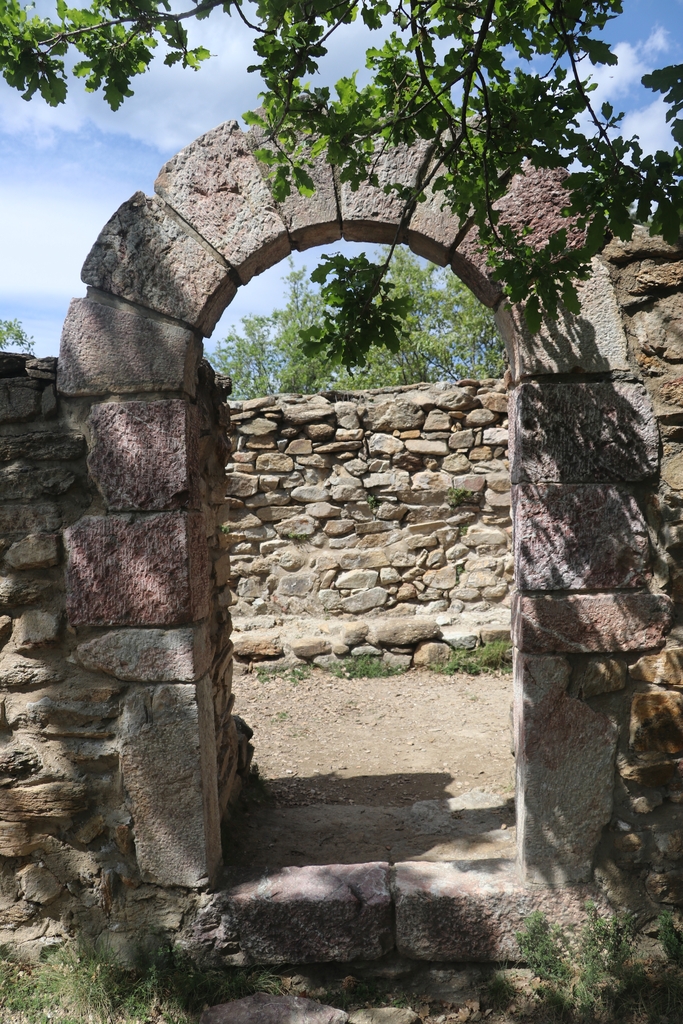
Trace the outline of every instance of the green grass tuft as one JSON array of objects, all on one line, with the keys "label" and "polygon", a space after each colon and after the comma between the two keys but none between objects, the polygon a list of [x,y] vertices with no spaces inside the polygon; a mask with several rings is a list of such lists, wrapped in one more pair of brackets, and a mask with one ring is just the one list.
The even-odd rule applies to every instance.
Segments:
[{"label": "green grass tuft", "polygon": [[450,507],[454,509],[464,504],[472,502],[474,497],[473,492],[464,488],[452,487],[448,489],[447,496],[447,500]]},{"label": "green grass tuft", "polygon": [[431,665],[434,671],[450,675],[459,673],[474,675],[495,671],[502,672],[510,672],[512,668],[512,653],[509,641],[504,640],[493,642],[471,650],[457,649],[452,652],[447,663]]},{"label": "green grass tuft", "polygon": [[329,670],[340,678],[376,678],[399,675],[404,673],[405,669],[386,665],[379,656],[372,655],[361,655],[363,656],[345,658],[342,665]]}]

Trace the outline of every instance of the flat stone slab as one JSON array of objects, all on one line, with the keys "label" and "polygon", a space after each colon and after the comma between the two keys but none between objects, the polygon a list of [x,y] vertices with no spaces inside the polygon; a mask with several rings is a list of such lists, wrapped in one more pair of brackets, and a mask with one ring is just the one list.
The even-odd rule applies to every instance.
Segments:
[{"label": "flat stone slab", "polygon": [[418,1014],[408,1007],[372,1007],[354,1011],[349,1018],[349,1024],[415,1024],[419,1019]]},{"label": "flat stone slab", "polygon": [[[391,898],[389,887],[389,865],[383,861],[360,864],[338,864],[283,868],[274,873],[235,882],[228,891],[219,893],[197,920],[193,931],[219,951],[223,936],[237,943],[249,961],[257,963],[317,963],[330,961],[345,962],[357,959],[376,960],[394,946]],[[214,935],[207,922],[220,919]]]},{"label": "flat stone slab", "polygon": [[440,863],[418,861],[397,863],[392,888],[395,901],[397,949],[400,954],[417,960],[473,962],[521,961],[521,956],[515,934],[522,929],[526,918],[537,909],[564,928],[581,926],[585,919],[585,900],[591,898],[601,913],[610,913],[609,905],[588,885],[579,885],[557,888],[525,887],[520,879],[514,862],[505,860]]},{"label": "flat stone slab", "polygon": [[347,1014],[342,1010],[321,1004],[309,999],[297,996],[279,996],[262,993],[257,993],[242,999],[214,1006],[204,1011],[200,1019],[200,1024],[345,1024],[349,1019]]}]

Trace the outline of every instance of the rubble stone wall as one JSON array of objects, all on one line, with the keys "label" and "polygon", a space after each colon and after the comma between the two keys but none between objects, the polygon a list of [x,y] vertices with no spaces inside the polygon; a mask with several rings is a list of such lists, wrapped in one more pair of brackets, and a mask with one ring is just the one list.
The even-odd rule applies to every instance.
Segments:
[{"label": "rubble stone wall", "polygon": [[[506,386],[499,380],[464,380],[457,384],[420,385],[347,394],[281,395],[230,403],[234,453],[228,466],[226,522],[223,527],[232,557],[231,574],[235,620],[261,615],[374,619],[386,615],[429,616],[450,627],[453,643],[468,642],[473,626],[461,620],[461,614],[499,610],[503,623],[509,615],[512,564]],[[273,656],[247,636],[238,637],[236,655],[252,659]]]}]

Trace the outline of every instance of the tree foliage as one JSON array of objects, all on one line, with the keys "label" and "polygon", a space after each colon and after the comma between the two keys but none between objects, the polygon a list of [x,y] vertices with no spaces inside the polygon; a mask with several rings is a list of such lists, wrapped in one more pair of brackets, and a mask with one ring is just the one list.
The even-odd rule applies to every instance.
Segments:
[{"label": "tree foliage", "polygon": [[0,351],[19,351],[29,353],[33,353],[34,349],[34,339],[27,334],[19,320],[15,319],[11,320],[0,320]]},{"label": "tree foliage", "polygon": [[[201,0],[180,12],[167,0],[91,0],[89,6],[73,7],[57,0],[55,18],[44,17],[20,0],[0,0],[0,68],[7,82],[28,98],[38,92],[51,104],[63,102],[67,89],[67,55],[77,51],[72,71],[116,109],[131,92],[131,79],[147,70],[159,43],[166,49],[165,63],[197,68],[209,55],[207,48],[188,46],[187,19],[205,19],[216,9],[239,18],[253,29],[256,61],[251,67],[263,80],[262,110],[244,117],[266,133],[259,157],[269,165],[276,197],[284,198],[293,187],[308,195],[313,189],[311,161],[322,153],[353,190],[366,180],[378,185],[377,159],[386,148],[426,140],[432,156],[429,171],[415,187],[391,181],[383,187],[400,196],[404,209],[395,239],[429,187],[461,223],[475,227],[493,273],[512,302],[525,302],[528,325],[537,330],[543,313],[554,318],[559,302],[578,312],[575,280],[587,276],[591,257],[602,247],[607,231],[625,240],[631,236],[634,215],[670,242],[678,237],[683,216],[682,143],[683,65],[669,66],[644,77],[643,84],[664,96],[676,146],[646,156],[637,139],[620,135],[623,114],[608,104],[594,105],[592,70],[619,62],[605,37],[610,22],[623,11],[623,0]],[[389,263],[336,256],[315,271],[334,315],[324,316],[308,343],[351,363],[373,343],[395,345],[402,312],[386,283]],[[496,204],[527,160],[536,168],[567,169],[565,213],[584,236],[559,228],[542,244],[531,245],[526,227],[504,224]],[[358,18],[378,40],[365,54],[370,81],[360,86],[352,66],[331,91],[314,81],[333,34]]]},{"label": "tree foliage", "polygon": [[309,353],[305,339],[324,322],[329,312],[322,292],[311,287],[306,271],[291,268],[286,277],[287,291],[285,307],[268,316],[254,315],[243,317],[239,328],[233,328],[217,346],[212,359],[217,369],[233,378],[233,394],[241,399],[282,392],[311,393],[325,389],[350,390],[432,381],[501,376],[504,370],[503,346],[491,314],[449,270],[441,270],[430,264],[425,266],[406,249],[397,249],[386,281],[405,310],[398,325],[399,343],[375,347],[358,355],[360,365],[349,371],[335,354]]}]

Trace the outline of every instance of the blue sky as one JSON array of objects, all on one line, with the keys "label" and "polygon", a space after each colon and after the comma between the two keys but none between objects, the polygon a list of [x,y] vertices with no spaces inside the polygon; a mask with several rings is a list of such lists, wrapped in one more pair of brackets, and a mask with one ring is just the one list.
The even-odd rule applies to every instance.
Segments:
[{"label": "blue sky", "polygon": [[[0,319],[18,318],[34,338],[39,355],[57,354],[61,324],[71,297],[85,294],[79,269],[100,229],[117,207],[137,189],[151,194],[157,171],[164,161],[204,131],[257,105],[259,78],[245,71],[252,58],[249,33],[240,23],[216,13],[194,33],[216,55],[197,73],[167,68],[159,61],[133,84],[136,94],[116,113],[111,113],[99,95],[86,95],[79,84],[72,85],[67,103],[54,111],[37,98],[27,103],[0,81]],[[640,86],[640,77],[652,68],[683,61],[683,0],[624,0],[625,13],[610,25],[607,36],[617,47],[619,66],[598,70],[599,96],[626,113],[625,132],[639,135],[645,149],[668,148],[672,142],[664,120],[663,103]],[[281,302],[283,290],[281,280],[286,264],[272,268],[239,291],[207,345],[207,349],[247,312],[267,313]],[[326,65],[325,79],[330,83],[363,63],[367,39],[361,26],[353,25],[336,40]],[[315,266],[319,252],[313,249],[295,257],[297,265]]]}]

